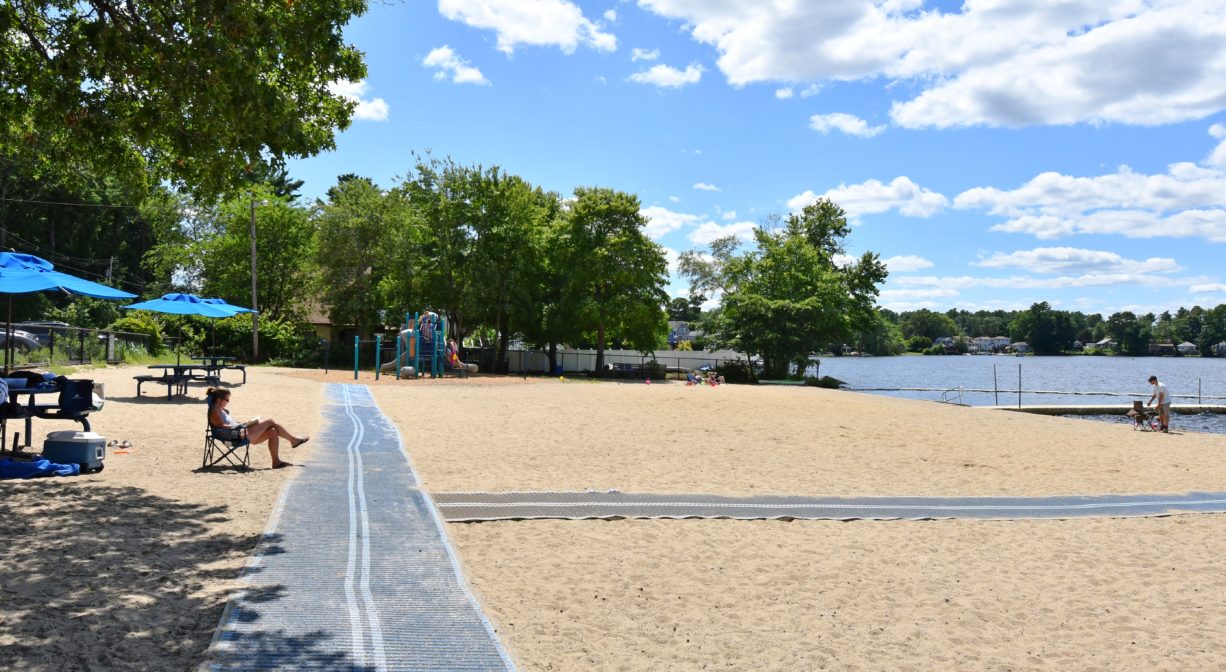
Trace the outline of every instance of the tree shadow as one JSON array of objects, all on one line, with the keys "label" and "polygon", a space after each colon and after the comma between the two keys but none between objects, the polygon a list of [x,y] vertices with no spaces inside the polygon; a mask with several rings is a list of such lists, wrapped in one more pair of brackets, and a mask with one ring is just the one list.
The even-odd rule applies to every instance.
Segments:
[{"label": "tree shadow", "polygon": [[[0,584],[0,661],[5,669],[35,670],[102,669],[181,670],[195,669],[204,660],[229,595],[218,589],[218,582],[235,582],[263,535],[218,532],[217,525],[229,520],[229,507],[191,503],[155,496],[137,488],[100,486],[50,479],[0,483],[0,548],[4,548]],[[321,648],[330,638],[326,632],[292,636],[267,632],[229,642],[229,647],[240,646],[245,655],[275,655],[279,664],[295,669],[349,669],[345,656]],[[282,586],[263,587],[251,605],[283,599]],[[282,553],[278,537],[265,538],[265,554]],[[248,609],[242,618],[259,619],[258,609]]]}]

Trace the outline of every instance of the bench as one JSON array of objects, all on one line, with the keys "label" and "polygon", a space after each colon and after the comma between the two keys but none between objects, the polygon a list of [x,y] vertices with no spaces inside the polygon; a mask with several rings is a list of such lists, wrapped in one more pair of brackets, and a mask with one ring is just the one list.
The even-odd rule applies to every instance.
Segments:
[{"label": "bench", "polygon": [[167,400],[171,399],[173,393],[186,394],[186,380],[187,379],[167,374],[161,375],[139,375],[133,377],[137,382],[137,396],[141,397],[141,386],[145,383],[150,382],[167,385]]}]

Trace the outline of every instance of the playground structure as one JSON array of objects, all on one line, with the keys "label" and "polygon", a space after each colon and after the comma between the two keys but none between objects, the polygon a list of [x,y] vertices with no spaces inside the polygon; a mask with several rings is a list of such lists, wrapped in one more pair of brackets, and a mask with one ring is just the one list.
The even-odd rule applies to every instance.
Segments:
[{"label": "playground structure", "polygon": [[377,370],[386,371],[394,370],[397,378],[417,378],[427,375],[433,379],[449,374],[465,376],[478,370],[477,364],[467,364],[459,361],[458,354],[448,348],[448,319],[428,309],[421,313],[406,313],[396,340],[396,356],[394,360],[377,366]]}]

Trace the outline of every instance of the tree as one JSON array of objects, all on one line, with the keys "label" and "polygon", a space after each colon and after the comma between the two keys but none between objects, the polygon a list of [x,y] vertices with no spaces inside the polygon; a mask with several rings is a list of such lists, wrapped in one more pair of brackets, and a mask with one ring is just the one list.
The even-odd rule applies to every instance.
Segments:
[{"label": "tree", "polygon": [[1152,315],[1144,316],[1139,318],[1133,313],[1129,311],[1113,313],[1107,320],[1106,329],[1108,334],[1119,343],[1121,351],[1126,354],[1133,355],[1145,354],[1152,336],[1150,330],[1154,320]]},{"label": "tree", "polygon": [[356,178],[341,182],[329,191],[329,202],[317,204],[313,219],[316,227],[316,251],[321,277],[321,297],[334,324],[353,324],[361,335],[369,335],[382,321],[378,311],[386,305],[383,289],[388,267],[384,256],[389,247],[384,239],[387,231],[404,230],[407,211],[396,194],[386,194],[367,178]]},{"label": "tree", "polygon": [[850,231],[844,211],[828,199],[822,199],[787,217],[782,227],[760,226],[754,231],[756,249],[738,257],[736,239],[714,240],[708,257],[690,251],[681,256],[681,273],[691,280],[691,293],[724,293],[721,313],[707,320],[708,327],[720,341],[749,354],[760,356],[767,377],[785,377],[792,363],[803,369],[812,353],[822,351],[831,344],[845,341],[872,322],[878,285],[886,278],[886,270],[875,254],[865,253],[854,264],[842,265],[835,262],[844,252],[844,239]]},{"label": "tree", "polygon": [[904,315],[901,327],[903,336],[909,339],[914,336],[924,336],[931,341],[940,337],[951,337],[958,333],[957,327],[953,320],[946,315],[926,309],[920,309]]},{"label": "tree", "polygon": [[1024,341],[1030,345],[1038,355],[1051,355],[1058,354],[1071,344],[1076,334],[1073,321],[1067,312],[1052,310],[1048,302],[1040,302],[1032,305],[1029,310],[1021,312],[1012,324],[1011,333],[1014,339]]},{"label": "tree", "polygon": [[288,198],[277,198],[264,187],[224,203],[217,214],[216,235],[203,243],[201,261],[203,276],[200,290],[204,295],[220,297],[237,305],[249,305],[251,294],[251,221],[254,213],[256,228],[258,306],[261,316],[271,320],[281,320],[296,316],[309,298],[314,272],[313,230],[306,211],[291,204]]},{"label": "tree", "polygon": [[103,0],[37,0],[0,5],[0,156],[33,151],[41,168],[113,175],[132,186],[168,181],[201,194],[224,193],[238,184],[242,175],[265,161],[311,155],[334,147],[334,129],[347,127],[355,104],[329,90],[332,83],[366,76],[360,51],[343,43],[343,25],[366,10],[366,0],[186,4],[165,0],[120,3]]},{"label": "tree", "polygon": [[580,298],[576,320],[595,335],[597,372],[604,369],[604,353],[611,335],[618,336],[633,348],[644,352],[655,349],[665,328],[665,317],[667,264],[662,248],[647,237],[643,230],[647,223],[636,196],[606,188],[581,188],[575,189],[575,200],[565,214],[567,267],[572,295]]}]

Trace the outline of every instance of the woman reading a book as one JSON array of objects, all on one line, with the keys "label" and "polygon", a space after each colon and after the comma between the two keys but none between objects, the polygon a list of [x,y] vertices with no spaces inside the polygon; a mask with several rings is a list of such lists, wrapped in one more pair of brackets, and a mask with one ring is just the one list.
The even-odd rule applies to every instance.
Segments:
[{"label": "woman reading a book", "polygon": [[205,394],[209,405],[208,423],[217,437],[229,440],[245,437],[252,445],[267,441],[274,469],[293,465],[279,458],[279,445],[281,438],[289,441],[291,447],[297,447],[309,440],[309,436],[299,438],[290,433],[286,428],[271,418],[262,419],[258,417],[244,423],[236,422],[227,410],[231,394],[230,390],[222,388],[209,388]]}]

